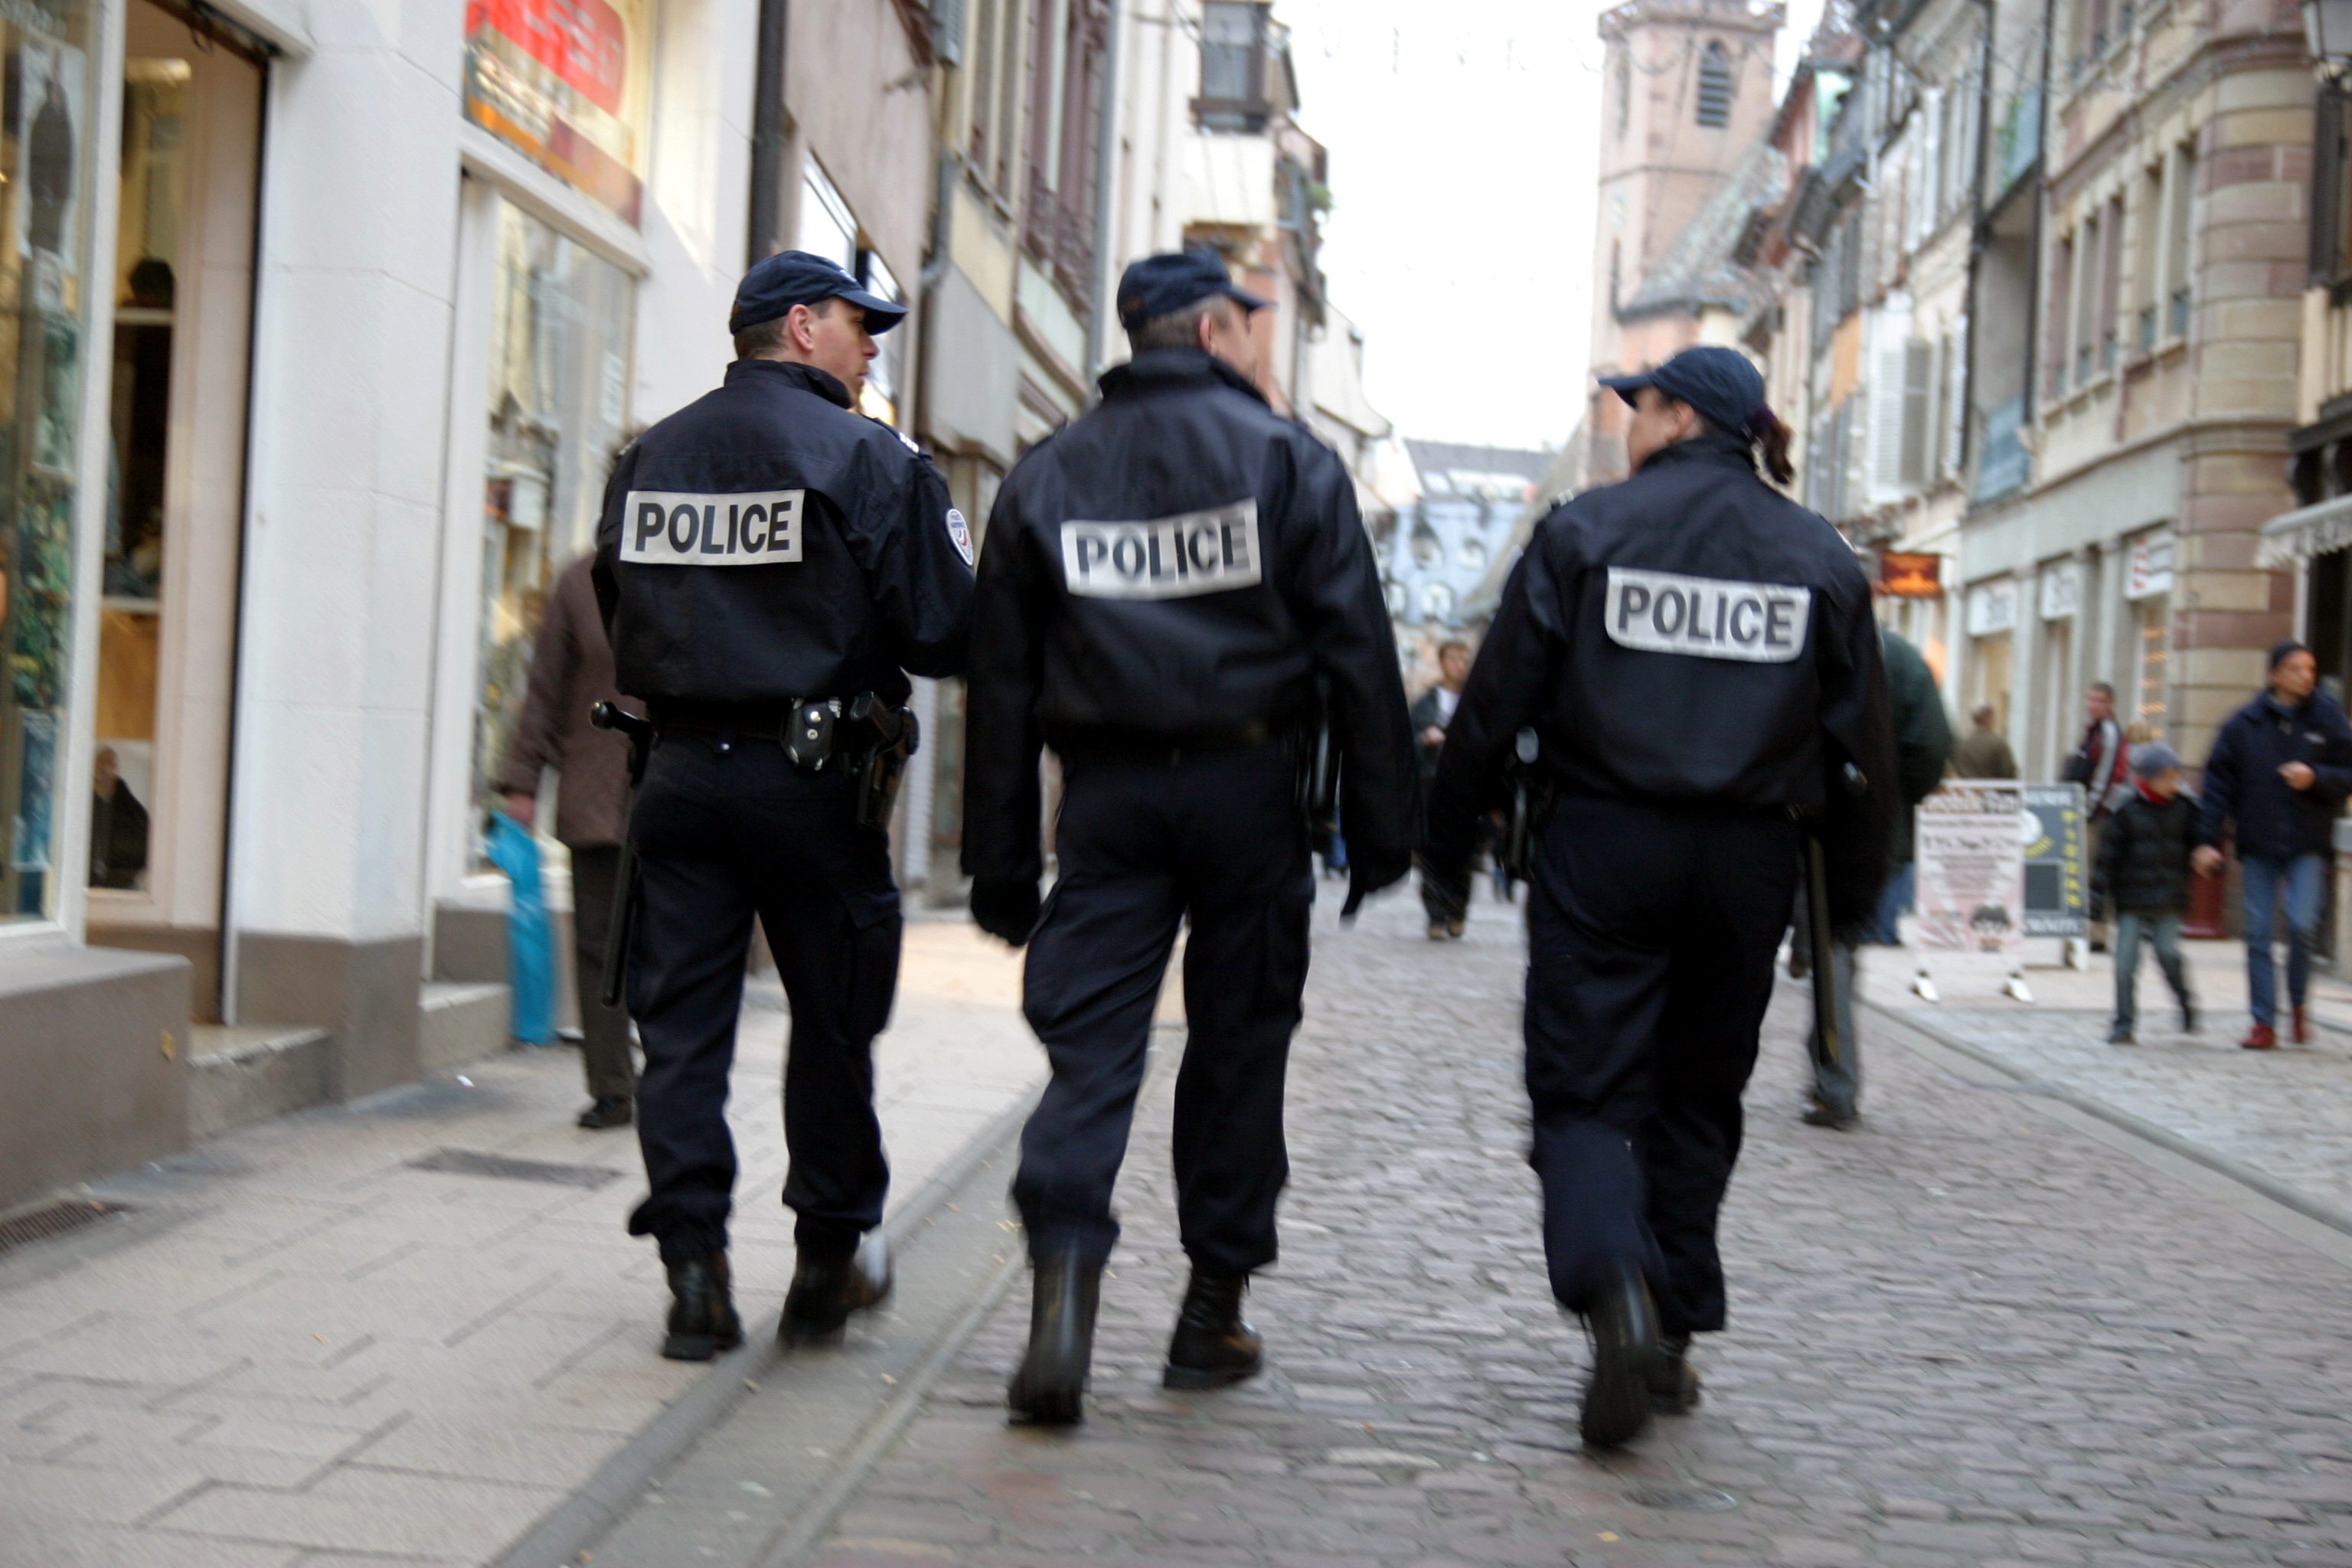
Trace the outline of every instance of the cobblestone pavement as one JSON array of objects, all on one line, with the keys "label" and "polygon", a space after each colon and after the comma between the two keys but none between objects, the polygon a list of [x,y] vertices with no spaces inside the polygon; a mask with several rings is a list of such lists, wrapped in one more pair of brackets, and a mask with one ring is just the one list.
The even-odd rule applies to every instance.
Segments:
[{"label": "cobblestone pavement", "polygon": [[1168,1074],[1147,1093],[1120,1195],[1127,1234],[1108,1280],[1088,1424],[1066,1436],[1008,1427],[1001,1391],[1026,1326],[1025,1286],[989,1317],[813,1552],[822,1568],[1104,1563],[1309,1567],[1473,1564],[1954,1568],[2021,1564],[2352,1564],[2352,1253],[2294,1242],[2213,1194],[2083,1131],[2030,1096],[1968,1083],[1906,1049],[1875,1053],[1866,1130],[1843,1136],[1798,1127],[1800,995],[1776,1003],[1724,1233],[1733,1289],[1732,1331],[1702,1342],[1707,1403],[1623,1458],[1588,1458],[1573,1436],[1582,1341],[1545,1296],[1517,1063],[1517,921],[1482,900],[1465,943],[1428,944],[1410,898],[1388,899],[1353,933],[1335,933],[1327,900],[1290,1094],[1294,1184],[1285,1208],[1283,1260],[1253,1296],[1273,1366],[1255,1384],[1212,1395],[1165,1395],[1156,1379],[1181,1277],[1167,1174]]},{"label": "cobblestone pavement", "polygon": [[[705,1373],[656,1355],[666,1294],[654,1248],[622,1233],[644,1182],[633,1137],[572,1128],[583,1098],[576,1056],[530,1051],[358,1107],[322,1109],[253,1127],[101,1190],[137,1210],[121,1230],[29,1249],[0,1264],[0,1568],[269,1568],[477,1563],[499,1552]],[[1017,964],[961,922],[912,925],[898,1016],[877,1048],[878,1099],[894,1167],[894,1208],[1034,1088],[1043,1062],[1015,1008]],[[777,1108],[784,1019],[773,983],[750,994],[730,1110],[740,1157],[735,1257],[740,1303],[755,1331],[772,1324],[793,1266],[789,1217],[777,1203],[784,1163]],[[415,1169],[411,1162],[441,1147],[582,1167],[601,1187]]]}]

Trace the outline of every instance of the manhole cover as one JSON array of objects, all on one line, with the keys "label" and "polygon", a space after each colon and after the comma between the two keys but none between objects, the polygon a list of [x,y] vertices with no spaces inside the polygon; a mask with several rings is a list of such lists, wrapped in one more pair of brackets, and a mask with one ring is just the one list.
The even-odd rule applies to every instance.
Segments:
[{"label": "manhole cover", "polygon": [[1630,1494],[1630,1500],[1641,1506],[1654,1510],[1714,1513],[1731,1510],[1738,1506],[1738,1499],[1728,1492],[1710,1488],[1658,1488],[1638,1490]]},{"label": "manhole cover", "polygon": [[608,1167],[536,1161],[467,1151],[442,1148],[409,1163],[411,1168],[449,1173],[501,1179],[540,1182],[596,1190],[619,1178],[622,1173]]},{"label": "manhole cover", "polygon": [[126,1212],[121,1207],[93,1201],[76,1199],[51,1204],[0,1222],[0,1255],[67,1234]]}]

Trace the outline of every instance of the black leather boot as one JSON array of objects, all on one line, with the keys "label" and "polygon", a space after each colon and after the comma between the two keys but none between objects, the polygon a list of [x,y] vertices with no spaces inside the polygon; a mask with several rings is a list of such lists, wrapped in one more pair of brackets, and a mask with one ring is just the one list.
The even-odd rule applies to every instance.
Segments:
[{"label": "black leather boot", "polygon": [[1621,1446],[1641,1435],[1650,1423],[1652,1382],[1660,1355],[1660,1333],[1655,1310],[1646,1284],[1637,1268],[1624,1268],[1583,1303],[1582,1312],[1593,1348],[1593,1368],[1584,1394],[1580,1432],[1587,1444],[1599,1448]]},{"label": "black leather boot", "polygon": [[742,1341],[740,1322],[731,1300],[731,1279],[727,1252],[720,1250],[689,1261],[667,1265],[667,1279],[673,1296],[661,1354],[667,1359],[701,1363],[737,1347]]},{"label": "black leather boot", "polygon": [[888,1297],[894,1279],[886,1238],[877,1231],[867,1233],[851,1252],[824,1254],[801,1253],[782,1310],[779,1336],[786,1345],[796,1345],[839,1335],[851,1313],[875,1306]]},{"label": "black leather boot", "polygon": [[1653,1369],[1650,1384],[1652,1408],[1655,1414],[1683,1415],[1697,1407],[1701,1399],[1701,1382],[1687,1360],[1691,1336],[1687,1334],[1669,1334],[1661,1336],[1659,1353]]},{"label": "black leather boot", "polygon": [[1263,1368],[1262,1339],[1242,1315],[1242,1302],[1247,1288],[1247,1275],[1219,1276],[1205,1274],[1196,1268],[1192,1272],[1168,1352],[1162,1385],[1171,1390],[1201,1390],[1225,1386],[1249,1378]]},{"label": "black leather boot", "polygon": [[1040,1424],[1069,1425],[1083,1420],[1082,1399],[1087,1374],[1099,1297],[1101,1264],[1084,1262],[1076,1247],[1067,1247],[1034,1260],[1032,1327],[1026,1355],[1008,1387],[1008,1405],[1014,1417]]}]

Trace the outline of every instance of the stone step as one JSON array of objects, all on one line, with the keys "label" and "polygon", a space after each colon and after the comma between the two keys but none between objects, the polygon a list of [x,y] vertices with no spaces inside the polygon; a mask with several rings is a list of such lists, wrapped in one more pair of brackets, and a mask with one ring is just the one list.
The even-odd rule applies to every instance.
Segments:
[{"label": "stone step", "polygon": [[322,1028],[283,1026],[233,1026],[200,1025],[193,1028],[187,1110],[190,1139],[202,1140],[246,1125],[326,1101],[331,1097],[332,1049],[330,1033]]},{"label": "stone step", "polygon": [[428,1075],[475,1062],[508,1050],[511,1047],[509,987],[503,984],[481,982],[433,982],[421,987],[419,1060],[420,1071]]}]

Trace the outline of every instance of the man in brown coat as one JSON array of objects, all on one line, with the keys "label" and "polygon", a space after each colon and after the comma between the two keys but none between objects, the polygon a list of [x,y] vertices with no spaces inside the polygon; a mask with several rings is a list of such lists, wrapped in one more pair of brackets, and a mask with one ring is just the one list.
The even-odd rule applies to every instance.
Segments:
[{"label": "man in brown coat", "polygon": [[614,664],[592,583],[593,552],[575,559],[557,576],[532,652],[526,699],[500,779],[507,812],[526,827],[533,827],[541,771],[551,766],[560,775],[555,837],[571,851],[576,979],[586,1081],[593,1103],[579,1117],[579,1126],[589,1130],[625,1126],[633,1121],[635,1080],[626,1010],[602,1005],[604,951],[625,831],[628,787],[626,742],[620,735],[593,728],[588,715],[597,700],[612,701],[641,712],[641,704],[623,702],[615,688]]}]

